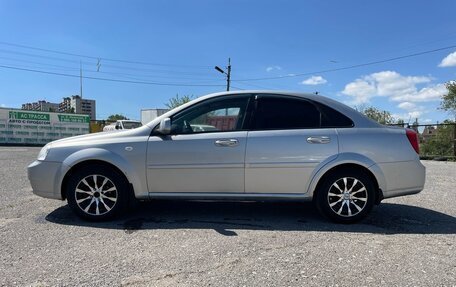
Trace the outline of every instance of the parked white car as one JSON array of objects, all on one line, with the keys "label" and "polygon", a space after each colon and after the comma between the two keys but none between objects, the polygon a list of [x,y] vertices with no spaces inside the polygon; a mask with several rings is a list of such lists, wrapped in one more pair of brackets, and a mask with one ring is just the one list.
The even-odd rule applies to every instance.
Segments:
[{"label": "parked white car", "polygon": [[28,176],[35,194],[43,197],[66,200],[77,215],[90,220],[105,220],[124,212],[131,197],[141,200],[161,198],[232,200],[276,200],[280,199],[313,201],[322,214],[337,222],[350,223],[364,218],[375,204],[386,198],[418,193],[422,190],[425,182],[425,167],[420,163],[417,133],[413,130],[380,125],[352,109],[334,100],[312,94],[290,93],[271,91],[243,91],[219,93],[198,98],[167,113],[139,128],[113,133],[101,133],[81,136],[54,141],[42,148],[36,161],[28,166]]},{"label": "parked white car", "polygon": [[138,121],[128,120],[117,120],[116,122],[106,126],[103,129],[103,131],[124,130],[127,129],[133,129],[142,126],[142,123]]}]

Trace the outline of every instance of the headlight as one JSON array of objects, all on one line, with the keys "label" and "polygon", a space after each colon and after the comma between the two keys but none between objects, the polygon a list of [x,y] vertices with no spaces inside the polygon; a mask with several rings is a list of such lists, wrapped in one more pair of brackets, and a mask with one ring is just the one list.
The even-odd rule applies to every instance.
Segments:
[{"label": "headlight", "polygon": [[40,151],[38,155],[38,156],[37,160],[41,160],[41,161],[45,160],[46,156],[47,156],[51,146],[49,145],[51,144],[48,144],[44,146]]}]

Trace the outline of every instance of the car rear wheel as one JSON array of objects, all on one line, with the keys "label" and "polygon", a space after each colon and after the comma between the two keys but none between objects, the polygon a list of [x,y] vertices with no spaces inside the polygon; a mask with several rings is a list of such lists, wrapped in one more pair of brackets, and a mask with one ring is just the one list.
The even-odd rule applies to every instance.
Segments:
[{"label": "car rear wheel", "polygon": [[66,192],[68,204],[77,215],[84,219],[94,221],[100,221],[113,218],[126,210],[128,203],[128,183],[123,174],[108,166],[94,165],[87,168],[81,169],[72,174],[68,182]]},{"label": "car rear wheel", "polygon": [[317,193],[316,201],[317,207],[322,214],[335,222],[342,223],[351,223],[356,222],[364,218],[371,210],[375,201],[375,186],[371,179],[366,173],[359,171],[338,171],[329,175],[321,185]]}]

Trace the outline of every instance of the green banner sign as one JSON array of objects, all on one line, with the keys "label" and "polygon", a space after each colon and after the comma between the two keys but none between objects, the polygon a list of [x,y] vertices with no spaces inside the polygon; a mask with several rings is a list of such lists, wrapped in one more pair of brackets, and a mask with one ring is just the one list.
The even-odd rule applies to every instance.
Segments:
[{"label": "green banner sign", "polygon": [[9,114],[9,119],[18,120],[29,120],[46,121],[50,121],[50,115],[48,114],[38,113],[30,112],[14,111],[10,111]]},{"label": "green banner sign", "polygon": [[60,122],[64,122],[83,123],[89,123],[90,121],[90,120],[89,116],[75,115],[58,115],[59,120]]}]

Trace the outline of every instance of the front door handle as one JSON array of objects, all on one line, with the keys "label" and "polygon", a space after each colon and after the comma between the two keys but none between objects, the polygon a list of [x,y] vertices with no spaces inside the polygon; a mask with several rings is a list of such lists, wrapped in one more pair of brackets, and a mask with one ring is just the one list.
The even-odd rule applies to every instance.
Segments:
[{"label": "front door handle", "polygon": [[216,140],[215,143],[216,146],[225,147],[230,147],[237,146],[238,144],[238,140],[234,139],[219,139],[221,140]]},{"label": "front door handle", "polygon": [[307,142],[313,144],[323,144],[330,143],[330,137],[326,136],[311,136],[307,138]]}]

